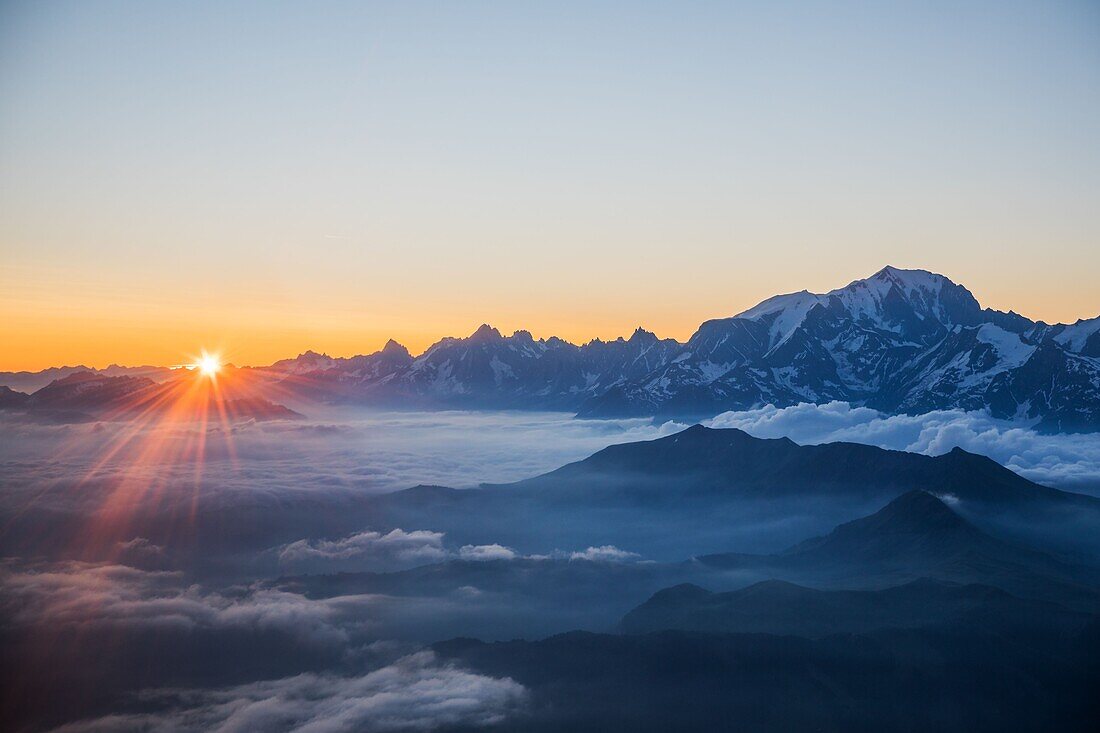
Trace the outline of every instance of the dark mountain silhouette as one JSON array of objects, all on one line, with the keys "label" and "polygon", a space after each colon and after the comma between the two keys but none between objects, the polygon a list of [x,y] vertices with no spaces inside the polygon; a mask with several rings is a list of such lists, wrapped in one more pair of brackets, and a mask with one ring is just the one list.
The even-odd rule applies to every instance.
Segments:
[{"label": "dark mountain silhouette", "polygon": [[25,406],[31,395],[15,390],[5,386],[0,386],[0,409],[21,407]]},{"label": "dark mountain silhouette", "polygon": [[407,409],[414,408],[460,407],[470,409],[502,408],[545,409],[575,409],[586,396],[600,393],[616,380],[639,377],[670,360],[681,346],[673,340],[662,340],[640,328],[629,338],[606,342],[597,340],[578,346],[557,338],[535,340],[528,331],[518,331],[507,337],[485,323],[467,338],[444,338],[416,358],[392,339],[380,352],[341,360],[308,352],[293,360],[281,361],[263,370],[286,376],[280,387],[314,399],[344,401]]},{"label": "dark mountain silhouette", "polygon": [[662,590],[623,617],[619,629],[625,633],[646,633],[670,629],[717,633],[766,633],[818,637],[841,633],[855,633],[884,628],[915,628],[947,624],[970,623],[994,624],[1005,630],[1036,627],[1081,630],[1092,616],[1045,601],[1019,599],[998,588],[979,584],[965,585],[922,579],[880,590],[818,590],[778,580],[764,581],[733,592],[713,593],[690,583]]},{"label": "dark mountain silhouette", "polygon": [[574,632],[536,641],[483,642],[461,638],[432,646],[441,658],[484,674],[509,676],[530,690],[530,715],[503,721],[499,729],[522,731],[617,731],[810,730],[828,732],[871,731],[1092,731],[1098,710],[1094,693],[1100,679],[1093,657],[1100,648],[1100,627],[1094,622],[1078,633],[1036,630],[1008,634],[976,624],[933,629],[887,630],[814,639],[763,634],[707,634],[673,631],[641,635],[617,635]]},{"label": "dark mountain silhouette", "polygon": [[[694,553],[707,554],[731,547],[731,537],[755,524],[782,529],[772,547],[780,547],[877,508],[906,492],[926,490],[954,501],[981,526],[1007,522],[1043,533],[1049,525],[1061,541],[1066,517],[1095,525],[1100,522],[1100,500],[1035,484],[987,458],[960,450],[934,457],[845,443],[801,447],[791,441],[758,439],[736,429],[710,429],[697,426],[660,439],[611,446],[590,457],[534,478],[510,484],[459,490],[436,486],[422,486],[365,500],[372,528],[432,527],[463,543],[478,544],[499,542],[526,552],[546,552],[555,548],[597,546],[610,543],[631,550],[644,547],[649,558],[669,561],[685,557],[685,539],[692,538]],[[1095,551],[1087,532],[1076,532],[1070,540],[1087,552]],[[759,537],[746,537],[759,548]]]},{"label": "dark mountain silhouette", "polygon": [[846,494],[878,495],[924,489],[966,500],[997,502],[1080,502],[1083,497],[1037,485],[990,459],[957,448],[947,454],[935,457],[853,443],[835,443],[801,446],[788,439],[758,439],[738,429],[714,429],[696,425],[676,434],[654,440],[609,446],[590,457],[531,480],[519,482],[517,488],[537,490],[582,484],[591,495],[618,487],[662,482],[664,493],[705,492],[765,498],[780,495],[816,496]]},{"label": "dark mountain silhouette", "polygon": [[1024,598],[1053,600],[1078,608],[1100,611],[1100,595],[1094,585],[1100,578],[1095,568],[1069,564],[1047,553],[992,537],[952,511],[938,497],[916,490],[900,496],[873,515],[842,524],[825,536],[809,539],[775,555],[757,556],[732,553],[699,557],[700,562],[716,567],[748,569],[819,585],[873,587],[925,578],[957,583],[977,583],[996,586]]},{"label": "dark mountain silhouette", "polygon": [[39,390],[56,380],[63,379],[74,374],[85,372],[100,376],[111,377],[120,376],[143,377],[159,382],[170,378],[175,370],[168,367],[147,365],[130,367],[113,364],[105,368],[99,369],[82,365],[74,366],[53,367],[34,372],[30,371],[0,372],[0,385],[29,394]]},{"label": "dark mountain silhouette", "polygon": [[261,396],[253,386],[242,386],[229,373],[218,388],[195,372],[180,369],[171,378],[160,382],[141,376],[108,376],[90,371],[78,371],[53,381],[31,394],[18,397],[21,393],[13,392],[0,401],[0,408],[13,411],[33,419],[60,422],[80,422],[94,420],[168,419],[186,421],[193,420],[288,419],[301,418],[300,414]]},{"label": "dark mountain silhouette", "polygon": [[[1018,558],[1020,550],[985,534],[954,512],[940,499],[927,492],[917,490],[903,494],[874,514],[839,526],[826,536],[807,540],[786,551],[783,555],[790,558],[810,557],[818,558],[827,557],[843,561],[855,558],[876,558],[884,562],[919,559],[935,563],[953,559],[961,553],[979,552],[992,556]],[[1033,561],[1039,562],[1046,556],[1033,556]]]}]

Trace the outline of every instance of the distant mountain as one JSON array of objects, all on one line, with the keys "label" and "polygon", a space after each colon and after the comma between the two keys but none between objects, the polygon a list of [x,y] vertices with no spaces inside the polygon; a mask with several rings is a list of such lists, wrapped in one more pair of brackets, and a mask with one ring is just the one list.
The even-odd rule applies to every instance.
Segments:
[{"label": "distant mountain", "polygon": [[639,377],[669,362],[682,347],[673,340],[662,340],[640,328],[629,338],[607,342],[595,340],[580,347],[557,338],[535,340],[528,331],[518,331],[507,338],[490,325],[483,325],[468,338],[445,338],[414,359],[404,347],[391,340],[381,351],[369,355],[335,359],[310,352],[261,370],[286,376],[279,384],[292,392],[317,399],[361,402],[394,408],[539,409],[573,410],[589,397],[600,394],[618,380]]},{"label": "distant mountain", "polygon": [[623,617],[619,629],[625,633],[647,633],[671,629],[715,633],[766,633],[818,637],[841,633],[859,633],[886,628],[914,628],[978,622],[1004,629],[1055,627],[1080,630],[1092,616],[1070,610],[1051,602],[1019,599],[996,587],[978,584],[958,584],[921,579],[879,590],[818,590],[778,580],[763,581],[735,591],[714,593],[694,585],[684,584],[662,590]]},{"label": "distant mountain", "polygon": [[1100,317],[1067,326],[1034,322],[1016,314],[982,309],[969,291],[942,276],[923,271],[887,267],[870,277],[822,295],[804,292],[774,297],[736,316],[704,323],[673,362],[637,380],[623,380],[578,408],[584,416],[656,414],[701,416],[770,403],[780,406],[841,400],[890,412],[918,413],[943,408],[988,409],[995,417],[1030,419],[1051,430],[1096,430],[1100,424]]},{"label": "distant mountain", "polygon": [[[696,426],[664,438],[611,446],[587,458],[540,476],[507,485],[487,485],[474,489],[422,486],[367,499],[372,528],[427,527],[446,532],[452,541],[473,544],[500,542],[528,553],[546,552],[562,545],[581,547],[611,544],[629,550],[644,551],[650,560],[682,559],[689,537],[696,554],[714,553],[733,546],[782,547],[875,509],[908,492],[925,490],[950,499],[982,527],[1026,528],[1029,543],[1037,535],[1080,552],[1097,555],[1096,527],[1100,527],[1100,499],[1037,485],[989,459],[960,449],[935,457],[846,443],[800,446],[787,439],[757,439],[737,429],[712,429]],[[1067,520],[1075,523],[1075,531],[1066,533]]]},{"label": "distant mountain", "polygon": [[153,366],[144,366],[128,367],[113,364],[103,369],[97,369],[81,365],[50,368],[35,372],[26,371],[10,372],[0,372],[0,386],[4,386],[20,392],[29,393],[39,390],[54,381],[79,373],[88,373],[99,376],[115,377],[120,376],[143,377],[159,382],[170,379],[175,371],[169,367]]},{"label": "distant mountain", "polygon": [[674,631],[640,635],[620,635],[573,632],[535,641],[484,642],[460,638],[432,646],[442,659],[487,675],[512,678],[529,690],[532,715],[504,720],[494,729],[530,733],[557,731],[713,731],[717,730],[782,731],[808,730],[832,733],[935,730],[957,732],[1092,731],[1097,718],[1095,691],[1100,680],[1094,658],[1100,645],[1100,625],[1094,623],[1076,635],[1036,631],[1024,635],[999,633],[974,623],[946,629],[885,630],[856,635],[846,634],[817,639],[761,634],[708,634]]},{"label": "distant mountain", "polygon": [[1100,611],[1100,592],[1095,586],[1100,580],[1100,572],[1091,567],[1071,565],[1041,551],[992,537],[954,512],[938,498],[922,491],[913,491],[896,498],[875,514],[843,524],[825,536],[809,539],[773,556],[734,554],[700,556],[700,562],[714,567],[753,569],[778,577],[806,579],[818,584],[874,587],[926,578],[955,583],[980,583],[998,587],[1023,598],[1053,600],[1094,612]]},{"label": "distant mountain", "polygon": [[507,337],[485,324],[467,339],[446,338],[415,358],[394,343],[375,355],[336,360],[309,352],[270,368],[291,375],[289,387],[299,382],[313,385],[310,396],[406,407],[527,408],[576,410],[583,417],[658,416],[696,418],[769,404],[780,406],[841,400],[891,413],[918,413],[942,408],[985,409],[996,417],[1031,420],[1044,430],[1100,430],[1100,318],[1054,326],[982,307],[967,289],[931,272],[886,267],[872,276],[825,294],[802,292],[777,296],[733,317],[705,322],[685,345],[638,329],[630,338],[575,346],[556,338],[535,340],[524,330]]},{"label": "distant mountain", "polygon": [[38,421],[61,422],[80,422],[90,420],[168,419],[182,421],[194,420],[289,419],[301,417],[298,413],[259,396],[254,388],[234,386],[236,379],[225,379],[223,387],[217,388],[196,373],[185,370],[174,370],[174,375],[160,382],[141,376],[106,376],[90,371],[76,371],[53,381],[29,395],[0,387],[0,409]]},{"label": "distant mountain", "polygon": [[30,396],[23,392],[14,390],[5,386],[0,386],[0,409],[15,408],[25,406]]},{"label": "distant mountain", "polygon": [[1036,563],[1047,567],[1051,557],[1010,546],[985,534],[949,508],[941,499],[925,491],[915,490],[897,497],[875,514],[840,525],[826,536],[807,540],[787,550],[782,556],[794,561],[829,562],[871,561],[887,565],[908,564],[939,565],[967,555],[982,555],[1022,566]]},{"label": "distant mountain", "polygon": [[[629,338],[575,345],[558,338],[535,339],[525,330],[507,336],[484,324],[467,338],[444,338],[416,357],[392,340],[379,352],[344,358],[309,352],[249,371],[278,384],[287,394],[328,402],[351,402],[400,409],[546,409],[575,411],[582,417],[656,416],[692,419],[770,404],[780,406],[841,400],[891,413],[919,413],[946,408],[989,411],[994,417],[1027,420],[1048,431],[1100,431],[1100,317],[1057,326],[982,307],[967,289],[936,273],[887,267],[869,277],[821,295],[804,291],[773,297],[735,316],[705,322],[685,344],[639,329]],[[34,391],[54,379],[87,368],[67,367],[38,373],[0,373],[0,384],[22,391]],[[169,377],[163,369],[111,367],[101,372],[108,376],[146,376],[158,381]]]},{"label": "distant mountain", "polygon": [[705,493],[755,499],[789,496],[819,497],[864,496],[892,496],[924,488],[967,501],[986,501],[1001,505],[1046,502],[1071,504],[1085,498],[1036,484],[988,458],[958,448],[937,457],[853,443],[834,443],[801,446],[786,438],[760,440],[738,429],[716,429],[695,425],[676,434],[653,440],[611,445],[587,458],[538,477],[517,483],[516,487],[561,492],[574,485],[595,501],[628,485],[634,494],[643,494],[653,484],[663,497]]}]

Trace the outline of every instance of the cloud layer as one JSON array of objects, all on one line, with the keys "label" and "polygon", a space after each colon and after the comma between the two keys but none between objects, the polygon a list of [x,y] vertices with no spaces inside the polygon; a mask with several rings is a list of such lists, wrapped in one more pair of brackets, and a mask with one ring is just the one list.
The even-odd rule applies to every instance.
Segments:
[{"label": "cloud layer", "polygon": [[[120,713],[62,726],[67,733],[109,731],[247,731],[260,730],[311,731],[424,731],[443,726],[488,726],[523,708],[527,692],[515,680],[478,675],[439,661],[426,650],[391,661],[401,646],[373,641],[371,615],[379,610],[392,616],[400,611],[385,596],[347,595],[318,599],[264,586],[207,590],[175,572],[149,571],[121,565],[82,563],[20,563],[7,559],[0,567],[0,629],[9,636],[26,634],[31,647],[20,643],[12,662],[25,664],[39,649],[75,665],[74,679],[104,653],[125,655],[136,667],[150,663],[141,651],[155,644],[154,658],[171,661],[155,669],[171,677],[175,664],[195,681],[216,679],[223,669],[234,667],[234,651],[216,652],[227,645],[271,656],[267,668],[305,670],[298,674],[226,686],[146,689],[138,695],[140,713]],[[125,676],[112,682],[106,665],[96,677],[105,694],[127,684]],[[320,663],[326,671],[310,670]],[[369,671],[348,674],[351,668]]]},{"label": "cloud layer", "polygon": [[1019,424],[995,419],[984,413],[955,410],[937,411],[920,415],[886,415],[868,408],[852,406],[844,402],[832,402],[824,405],[802,404],[785,408],[767,406],[754,410],[722,413],[707,423],[713,427],[741,429],[757,437],[788,437],[798,443],[809,444],[843,441],[863,443],[886,448],[936,455],[945,453],[957,446],[974,453],[985,455],[1036,482],[1068,489],[1100,494],[1100,442],[1095,434],[1045,435]]},{"label": "cloud layer", "polygon": [[385,534],[373,531],[364,531],[336,540],[301,540],[287,545],[279,551],[280,566],[292,568],[319,561],[352,563],[358,569],[394,569],[439,561],[447,558],[447,553],[443,548],[443,534],[425,530],[407,532],[401,529],[395,529]]},{"label": "cloud layer", "polygon": [[72,629],[95,632],[145,630],[186,633],[209,631],[283,634],[304,643],[334,648],[349,642],[349,637],[341,622],[358,617],[372,605],[373,596],[350,596],[315,601],[297,594],[260,586],[234,589],[234,593],[207,591],[197,585],[189,584],[179,573],[143,570],[123,565],[71,562],[19,565],[10,561],[0,567],[0,617],[7,628],[47,627],[56,632]]},{"label": "cloud layer", "polygon": [[[148,567],[179,567],[182,555],[190,551],[177,538],[195,538],[199,551],[235,562],[249,553],[303,539],[345,537],[370,523],[362,512],[362,497],[428,483],[459,487],[523,479],[587,456],[611,443],[654,438],[683,426],[656,426],[645,420],[578,421],[563,413],[387,413],[341,408],[317,415],[314,421],[235,424],[231,430],[177,424],[136,429],[125,423],[54,425],[32,424],[0,418],[0,482],[0,522],[8,522],[9,531],[0,536],[0,555],[39,556],[55,559],[119,560]],[[314,541],[287,548],[287,567],[300,566],[309,558],[377,559],[377,569],[401,567],[437,556],[439,548],[423,538],[365,534],[334,544]],[[48,535],[39,530],[48,521],[55,532]]]},{"label": "cloud layer", "polygon": [[456,548],[445,547],[445,533],[423,530],[406,531],[398,528],[386,533],[364,531],[333,540],[299,540],[276,549],[280,567],[284,572],[306,574],[344,571],[355,572],[387,572],[453,559],[478,562],[521,559],[590,561],[595,562],[632,562],[642,558],[639,554],[623,550],[613,545],[591,546],[579,551],[556,550],[548,554],[524,555],[511,548],[498,543],[475,545],[469,544]]},{"label": "cloud layer", "polygon": [[446,726],[488,726],[521,709],[528,695],[522,685],[509,678],[494,678],[469,672],[438,661],[434,654],[426,650],[403,658],[390,665],[356,678],[310,673],[282,679],[257,682],[220,690],[156,691],[144,695],[145,702],[171,705],[168,712],[157,714],[115,715],[60,727],[55,733],[97,733],[159,730],[177,733],[244,733],[249,731],[274,730],[303,733],[351,733],[355,731],[424,731]]}]

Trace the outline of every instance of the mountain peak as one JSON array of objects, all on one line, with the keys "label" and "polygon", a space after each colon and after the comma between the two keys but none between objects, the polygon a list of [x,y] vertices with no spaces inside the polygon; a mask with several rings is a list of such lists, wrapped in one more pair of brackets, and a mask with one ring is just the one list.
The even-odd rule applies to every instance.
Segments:
[{"label": "mountain peak", "polygon": [[924,521],[930,518],[953,524],[962,524],[966,522],[954,512],[938,497],[924,490],[913,490],[899,496],[884,507],[871,517],[878,516],[891,521],[901,521],[910,523],[916,521]]},{"label": "mountain peak", "polygon": [[802,555],[806,553],[823,553],[836,556],[860,555],[874,557],[879,561],[892,557],[901,557],[909,553],[944,553],[971,546],[975,542],[980,542],[986,537],[976,527],[950,509],[942,500],[924,490],[913,490],[899,496],[875,513],[840,525],[827,535],[807,540],[787,550],[784,555]]},{"label": "mountain peak", "polygon": [[83,370],[83,369],[53,380],[48,386],[57,385],[69,385],[98,380],[105,378],[91,370]]},{"label": "mountain peak", "polygon": [[408,349],[404,346],[392,339],[389,339],[381,350],[381,353],[386,355],[401,356],[410,356]]},{"label": "mountain peak", "polygon": [[468,341],[475,343],[485,343],[502,340],[503,337],[497,329],[487,324],[483,324],[469,337]]},{"label": "mountain peak", "polygon": [[923,269],[913,269],[899,268],[891,265],[887,265],[867,279],[885,279],[889,278],[897,280],[910,282],[923,280],[928,281],[950,281],[945,276]]},{"label": "mountain peak", "polygon": [[874,514],[840,525],[830,536],[917,534],[938,533],[972,529],[972,525],[952,510],[939,498],[924,490],[914,490],[898,496]]},{"label": "mountain peak", "polygon": [[828,295],[837,295],[868,290],[876,295],[878,299],[884,298],[891,288],[895,288],[908,299],[918,295],[924,300],[936,299],[942,291],[959,287],[945,276],[922,269],[903,269],[888,265],[869,277],[855,281],[844,287],[830,292]]}]

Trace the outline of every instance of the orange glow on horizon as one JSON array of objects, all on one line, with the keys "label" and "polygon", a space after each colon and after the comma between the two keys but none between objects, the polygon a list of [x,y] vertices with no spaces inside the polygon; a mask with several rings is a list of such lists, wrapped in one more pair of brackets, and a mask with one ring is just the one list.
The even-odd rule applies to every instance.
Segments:
[{"label": "orange glow on horizon", "polygon": [[[441,299],[418,303],[396,297],[386,301],[346,299],[337,291],[306,304],[259,295],[232,295],[211,291],[200,306],[182,309],[169,292],[140,291],[126,298],[86,297],[78,291],[60,296],[18,281],[0,297],[0,371],[36,371],[50,367],[83,365],[87,367],[196,365],[199,358],[181,351],[180,344],[208,344],[221,365],[264,366],[309,350],[340,358],[376,352],[391,338],[405,346],[415,357],[445,336],[467,337],[482,323],[488,323],[507,336],[520,329],[529,330],[536,339],[556,336],[575,343],[629,336],[639,326],[662,337],[686,341],[705,320],[734,315],[775,294],[807,288],[820,293],[873,273],[873,268],[865,267],[809,276],[795,271],[782,279],[760,277],[757,281],[717,286],[705,282],[658,298],[584,285],[585,298],[556,299],[536,290],[528,294],[483,292],[483,301]],[[969,286],[982,306],[1014,311],[1049,322],[1071,322],[1100,315],[1100,304],[1085,283],[1066,282],[1054,289],[1027,288],[1018,283],[973,287],[974,272],[945,272],[953,280]]]},{"label": "orange glow on horizon", "polygon": [[[166,382],[145,387],[119,398],[97,421],[105,425],[95,461],[78,480],[75,488],[110,477],[112,487],[100,507],[87,519],[87,526],[72,550],[77,557],[112,558],[122,551],[120,544],[133,537],[136,507],[174,501],[168,492],[170,477],[161,467],[180,464],[192,473],[192,494],[173,517],[183,539],[193,524],[209,450],[214,445],[235,469],[238,464],[234,441],[234,424],[243,419],[251,419],[267,405],[289,397],[291,391],[250,371],[223,366],[215,355],[205,353],[195,364],[177,370]],[[87,439],[98,440],[96,430]],[[74,441],[72,448],[75,452],[79,441]]]}]

